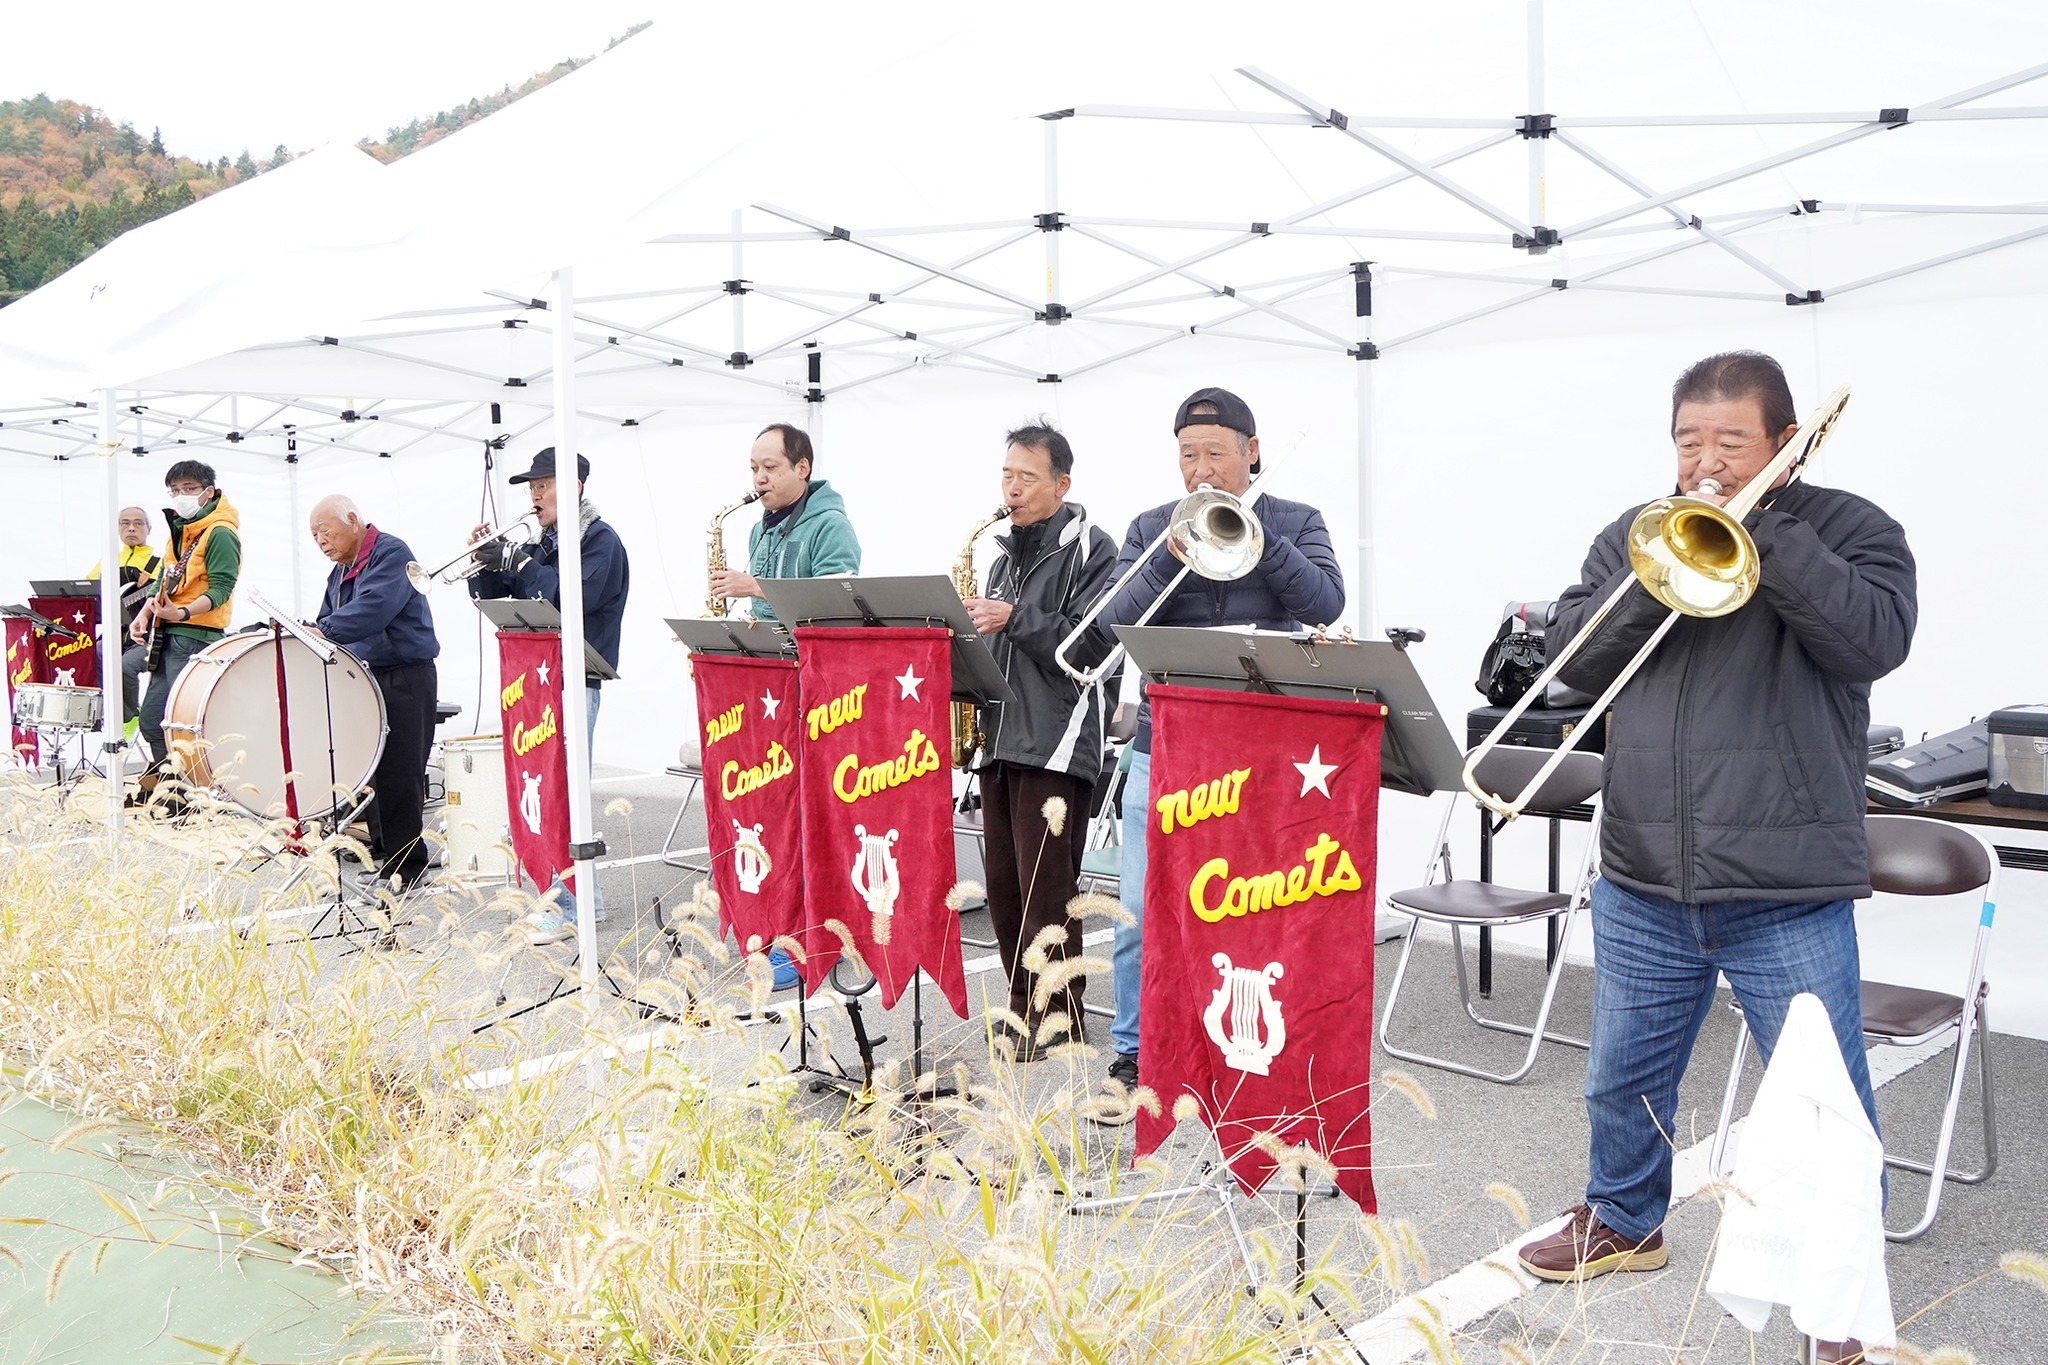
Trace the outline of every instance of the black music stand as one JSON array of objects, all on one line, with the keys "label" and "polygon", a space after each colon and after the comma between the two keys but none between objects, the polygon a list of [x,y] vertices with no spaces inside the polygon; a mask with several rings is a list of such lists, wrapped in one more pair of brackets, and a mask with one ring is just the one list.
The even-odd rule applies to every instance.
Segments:
[{"label": "black music stand", "polygon": [[[472,598],[474,604],[499,632],[561,632],[561,611],[544,599],[508,598],[487,599]],[[563,989],[569,977],[559,977],[545,996],[506,1015],[473,1027],[473,1036],[572,996],[575,992]],[[634,1006],[642,1018],[659,1018],[669,1022],[684,1022],[633,996],[619,984],[601,964],[598,970],[599,981],[614,998]],[[615,681],[619,676],[586,639],[584,643],[583,677]],[[509,961],[497,993],[497,1003],[501,1005],[506,1001],[505,985],[513,966]],[[578,935],[576,956],[571,960],[571,966],[579,965],[583,946]],[[563,678],[565,690],[570,680]]]},{"label": "black music stand", "polygon": [[[1421,795],[1462,788],[1463,755],[1401,643],[1364,642],[1314,631],[1282,632],[1195,628],[1121,626],[1114,628],[1130,659],[1151,681],[1197,688],[1377,704],[1384,707],[1381,787]],[[1204,1193],[1228,1202],[1228,1175],[1213,1174],[1197,1184],[1112,1200],[1078,1200],[1069,1210],[1078,1213],[1146,1200]],[[1296,1293],[1306,1284],[1308,1188],[1296,1192],[1294,1215]],[[1332,1322],[1342,1326],[1328,1305],[1313,1291],[1307,1298]],[[1247,1292],[1256,1292],[1251,1261],[1246,1258]],[[1365,1357],[1347,1341],[1347,1347],[1361,1361]],[[1335,1187],[1315,1193],[1337,1197]]]},{"label": "black music stand", "polygon": [[1382,745],[1382,787],[1415,795],[1461,790],[1464,756],[1403,646],[1311,632],[1234,631],[1202,628],[1117,626],[1115,630],[1129,657],[1151,681],[1231,691],[1338,700],[1376,701],[1387,707]]},{"label": "black music stand", "polygon": [[[952,581],[943,574],[908,577],[761,579],[760,590],[780,621],[796,626],[947,628],[951,635],[952,700],[980,705],[1013,702],[1016,697],[975,628]],[[949,1086],[920,1091],[917,1078],[924,1074],[921,984],[921,969],[912,978],[913,1034],[911,1097],[916,1101],[956,1094]]]},{"label": "black music stand", "polygon": [[[797,645],[789,629],[780,622],[740,617],[688,619],[664,618],[676,637],[692,654],[795,660]],[[831,1088],[865,1097],[872,1093],[874,1044],[888,1041],[886,1035],[869,1036],[858,998],[868,987],[849,992],[842,987],[836,994],[846,1009],[862,1065],[862,1076],[857,1088],[843,1069],[827,1071],[809,1062],[808,1043],[813,1031],[808,1021],[808,994],[800,985],[795,1005],[798,1058],[791,1074],[813,1074],[812,1093]],[[741,1022],[752,1022],[779,1015],[787,1018],[790,1006],[774,1005],[763,1015],[740,1015]],[[660,904],[655,898],[656,920],[660,924]]]}]

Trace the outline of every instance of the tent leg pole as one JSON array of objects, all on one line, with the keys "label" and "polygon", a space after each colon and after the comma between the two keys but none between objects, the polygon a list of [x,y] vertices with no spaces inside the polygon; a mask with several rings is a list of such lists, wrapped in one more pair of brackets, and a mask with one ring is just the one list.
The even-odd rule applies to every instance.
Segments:
[{"label": "tent leg pole", "polygon": [[[564,266],[553,276],[553,442],[556,453],[557,533],[562,656],[561,660],[565,753],[569,789],[571,846],[580,850],[593,838],[590,779],[589,705],[583,680],[585,633],[580,523],[581,490],[577,480],[576,404],[574,390],[576,347],[574,331],[575,299],[572,271]],[[574,859],[579,979],[584,990],[596,986],[600,966],[595,939],[595,865],[589,857]]]},{"label": "tent leg pole", "polygon": [[125,728],[122,671],[123,638],[120,628],[120,542],[117,525],[119,509],[118,453],[121,447],[117,425],[114,390],[102,389],[99,393],[99,453],[103,459],[102,538],[100,589],[100,679],[103,711],[101,729],[103,757],[107,767],[107,822],[110,851],[117,850],[121,841],[124,797],[122,740]]}]

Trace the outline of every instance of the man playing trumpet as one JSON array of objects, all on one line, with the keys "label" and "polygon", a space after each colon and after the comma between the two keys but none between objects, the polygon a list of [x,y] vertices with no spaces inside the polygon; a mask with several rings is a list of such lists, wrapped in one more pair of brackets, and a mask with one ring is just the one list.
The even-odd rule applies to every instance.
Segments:
[{"label": "man playing trumpet", "polygon": [[[1900,526],[1871,502],[1846,492],[1791,480],[1791,468],[1745,521],[1760,556],[1755,598],[1721,617],[1682,616],[1612,706],[1605,768],[1599,878],[1594,887],[1595,1009],[1585,1090],[1592,1132],[1588,1194],[1558,1233],[1522,1248],[1520,1262],[1534,1275],[1559,1283],[1666,1265],[1662,1226],[1668,1209],[1678,1082],[1725,974],[1768,1061],[1794,995],[1811,991],[1825,1004],[1846,1064],[1874,1130],[1876,1115],[1863,1042],[1854,899],[1870,896],[1865,827],[1869,687],[1906,659],[1917,619],[1916,567]],[[1778,362],[1757,352],[1732,352],[1697,361],[1674,385],[1672,433],[1679,491],[1722,506],[1754,479],[1798,431],[1790,391]],[[1633,583],[1559,676],[1570,686],[1597,693],[1609,684],[1669,613]],[[1595,539],[1578,583],[1560,595],[1554,637],[1570,639],[1631,568],[1626,543],[1633,507]],[[1821,1342],[1820,1361],[1861,1361],[1860,1345]]]},{"label": "man playing trumpet", "polygon": [[[985,874],[989,914],[1008,981],[1008,1008],[1024,1025],[1014,1040],[1016,1061],[1035,1060],[1042,1046],[1083,1038],[1083,979],[1075,979],[1053,994],[1043,1011],[1035,1008],[1033,973],[1024,967],[1021,956],[1045,925],[1067,925],[1066,906],[1075,893],[1084,847],[1090,793],[1101,769],[1105,718],[1102,686],[1082,686],[1059,667],[1056,650],[1109,583],[1117,552],[1112,538],[1088,520],[1084,507],[1064,500],[1071,484],[1073,453],[1065,435],[1041,423],[1008,433],[1001,477],[1011,531],[996,539],[1003,551],[988,569],[985,594],[966,599],[967,611],[1014,693],[1014,701],[981,709],[980,727],[985,737],[978,759],[985,832]],[[1037,1038],[1042,1015],[1066,1014],[1064,1037]],[[1079,942],[1061,942],[1046,953],[1053,963],[1061,962]]]}]

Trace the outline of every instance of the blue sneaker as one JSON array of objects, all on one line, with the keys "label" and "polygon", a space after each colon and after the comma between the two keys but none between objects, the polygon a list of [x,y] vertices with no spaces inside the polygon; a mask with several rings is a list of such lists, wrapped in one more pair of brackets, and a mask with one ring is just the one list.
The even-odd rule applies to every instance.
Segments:
[{"label": "blue sneaker", "polygon": [[768,955],[773,971],[772,990],[781,991],[797,987],[801,981],[801,976],[792,958],[784,951],[778,948],[771,948]]},{"label": "blue sneaker", "polygon": [[576,927],[551,908],[545,908],[539,912],[527,918],[529,945],[537,947],[548,946],[575,938]]}]

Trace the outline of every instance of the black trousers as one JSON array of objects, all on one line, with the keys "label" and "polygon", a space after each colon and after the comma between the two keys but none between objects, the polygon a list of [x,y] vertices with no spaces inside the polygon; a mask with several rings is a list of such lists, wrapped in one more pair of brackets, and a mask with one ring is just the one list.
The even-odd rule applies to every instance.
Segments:
[{"label": "black trousers", "polygon": [[384,748],[372,779],[375,795],[365,812],[380,878],[399,876],[408,884],[419,879],[427,868],[428,850],[422,838],[425,770],[436,722],[437,669],[430,661],[371,670],[384,698],[388,729]]},{"label": "black trousers", "polygon": [[[1067,1037],[1076,1041],[1084,1036],[1083,997],[1086,979],[1077,978],[1051,997],[1044,1012],[1032,1007],[1037,978],[1020,960],[1043,927],[1053,923],[1066,930],[1066,937],[1046,950],[1051,964],[1081,954],[1082,921],[1070,920],[1065,906],[1074,897],[1085,843],[1090,784],[1065,774],[999,762],[980,774],[984,824],[986,890],[990,918],[1009,985],[1009,1008],[1035,1028],[1041,1015],[1063,1009],[1071,1020]],[[1042,811],[1048,799],[1056,796],[1067,805],[1062,834],[1054,835]]]}]

